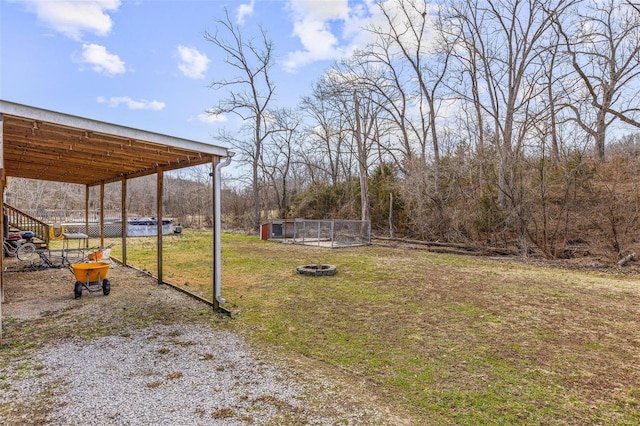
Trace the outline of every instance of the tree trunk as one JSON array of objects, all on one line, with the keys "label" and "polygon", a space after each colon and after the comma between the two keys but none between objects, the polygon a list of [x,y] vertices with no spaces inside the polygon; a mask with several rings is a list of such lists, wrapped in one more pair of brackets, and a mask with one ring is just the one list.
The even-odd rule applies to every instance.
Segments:
[{"label": "tree trunk", "polygon": [[395,236],[394,232],[393,219],[393,193],[389,193],[389,213],[388,217],[389,227],[389,232],[390,238],[394,238]]},{"label": "tree trunk", "polygon": [[605,149],[606,125],[605,121],[606,117],[606,112],[602,109],[598,111],[596,125],[595,139],[594,143],[595,155],[596,159],[600,162],[605,162]]},{"label": "tree trunk", "polygon": [[368,177],[366,151],[363,139],[361,125],[361,118],[359,109],[360,107],[356,92],[354,92],[355,118],[356,129],[355,130],[355,136],[358,152],[359,175],[361,206],[361,221],[367,221],[370,217],[369,198]]}]

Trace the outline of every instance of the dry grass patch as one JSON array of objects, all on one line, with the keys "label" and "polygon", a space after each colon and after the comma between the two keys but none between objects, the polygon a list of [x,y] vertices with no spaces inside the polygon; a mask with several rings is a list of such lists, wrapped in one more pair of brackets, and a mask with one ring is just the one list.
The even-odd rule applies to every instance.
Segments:
[{"label": "dry grass patch", "polygon": [[[373,247],[332,250],[269,243],[243,238],[229,238],[223,280],[227,272],[238,281],[225,281],[224,293],[238,317],[229,325],[290,356],[302,356],[321,361],[329,370],[364,379],[381,398],[403,406],[422,421],[463,424],[491,423],[530,424],[640,423],[640,326],[637,320],[640,309],[640,286],[636,276],[573,271],[500,261]],[[305,263],[330,263],[338,266],[338,274],[332,277],[306,277],[295,274],[295,266]]]},{"label": "dry grass patch", "polygon": [[217,419],[221,419],[234,417],[235,415],[235,411],[229,408],[222,408],[218,410],[217,410],[213,413],[212,414],[212,418]]}]

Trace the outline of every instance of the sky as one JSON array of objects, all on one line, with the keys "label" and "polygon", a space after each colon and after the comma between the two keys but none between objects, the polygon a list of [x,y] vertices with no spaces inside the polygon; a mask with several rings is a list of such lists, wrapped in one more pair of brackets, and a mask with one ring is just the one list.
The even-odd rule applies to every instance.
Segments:
[{"label": "sky", "polygon": [[205,113],[226,93],[209,88],[212,81],[231,78],[237,73],[227,65],[221,52],[204,37],[205,32],[216,33],[216,22],[224,18],[226,10],[234,23],[240,26],[244,39],[257,38],[262,27],[274,44],[276,63],[271,74],[276,86],[275,106],[294,106],[333,63],[366,43],[366,33],[360,29],[369,22],[376,9],[372,0],[75,0],[0,0],[0,99],[17,103],[130,127],[225,146],[214,138],[222,128],[228,129],[238,125],[237,118],[230,116],[212,116]]}]

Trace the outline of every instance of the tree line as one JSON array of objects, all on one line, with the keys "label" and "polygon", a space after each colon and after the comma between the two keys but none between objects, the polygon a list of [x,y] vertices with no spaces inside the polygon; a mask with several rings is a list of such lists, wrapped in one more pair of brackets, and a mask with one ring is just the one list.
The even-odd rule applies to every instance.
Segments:
[{"label": "tree line", "polygon": [[233,147],[248,173],[227,195],[250,206],[251,215],[234,215],[255,230],[267,217],[348,218],[371,220],[375,232],[421,239],[507,246],[526,254],[535,251],[550,257],[562,256],[575,241],[586,241],[620,257],[637,242],[640,201],[637,183],[640,117],[640,8],[630,0],[458,0],[428,3],[420,0],[391,0],[377,2],[376,19],[361,29],[371,42],[331,66],[294,108],[276,105],[279,88],[272,76],[277,57],[273,43],[264,30],[258,38],[246,39],[227,14],[205,38],[224,54],[226,66],[235,71],[233,79],[213,81],[210,87],[224,94],[208,113],[237,115],[244,121],[240,131],[221,131],[216,139]]}]

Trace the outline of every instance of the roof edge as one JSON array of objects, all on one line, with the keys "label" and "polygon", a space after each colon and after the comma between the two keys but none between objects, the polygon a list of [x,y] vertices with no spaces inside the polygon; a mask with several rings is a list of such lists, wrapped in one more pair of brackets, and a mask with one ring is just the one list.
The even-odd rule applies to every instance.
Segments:
[{"label": "roof edge", "polygon": [[138,140],[192,150],[223,157],[231,155],[227,148],[202,142],[143,130],[87,118],[72,115],[20,104],[0,99],[0,114],[11,115],[78,128],[89,131],[117,136],[134,140]]}]

